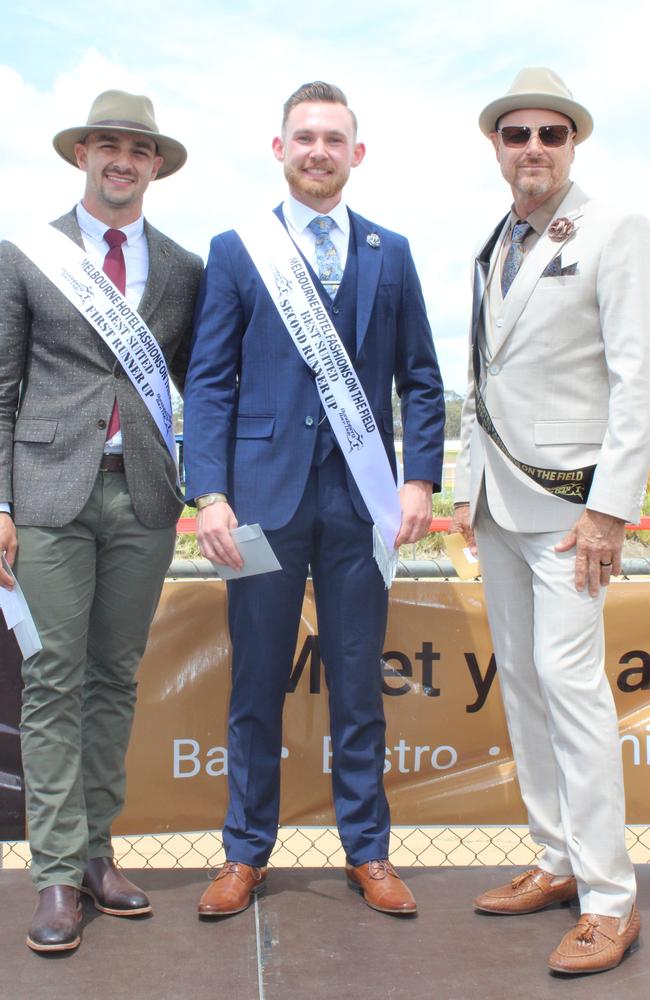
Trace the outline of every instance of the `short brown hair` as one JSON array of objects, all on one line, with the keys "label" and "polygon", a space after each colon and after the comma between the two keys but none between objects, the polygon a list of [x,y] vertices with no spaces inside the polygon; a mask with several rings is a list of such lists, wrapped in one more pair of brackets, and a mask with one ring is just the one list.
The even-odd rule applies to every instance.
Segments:
[{"label": "short brown hair", "polygon": [[[348,106],[346,96],[342,90],[336,86],[322,81],[314,81],[300,86],[286,101],[283,108],[282,131],[284,131],[288,117],[292,109],[301,103],[310,102],[328,102],[341,104],[347,108]],[[355,136],[357,132],[357,120],[353,111],[348,107],[352,120]]]}]

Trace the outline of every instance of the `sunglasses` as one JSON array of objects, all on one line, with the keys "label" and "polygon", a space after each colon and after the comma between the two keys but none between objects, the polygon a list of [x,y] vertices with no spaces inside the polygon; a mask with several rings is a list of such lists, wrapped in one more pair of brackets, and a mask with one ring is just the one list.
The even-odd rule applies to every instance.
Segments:
[{"label": "sunglasses", "polygon": [[534,134],[537,134],[542,145],[546,147],[556,148],[564,145],[571,130],[565,125],[543,125],[538,127],[522,126],[506,126],[496,130],[501,136],[505,146],[515,148],[523,148],[528,144]]}]

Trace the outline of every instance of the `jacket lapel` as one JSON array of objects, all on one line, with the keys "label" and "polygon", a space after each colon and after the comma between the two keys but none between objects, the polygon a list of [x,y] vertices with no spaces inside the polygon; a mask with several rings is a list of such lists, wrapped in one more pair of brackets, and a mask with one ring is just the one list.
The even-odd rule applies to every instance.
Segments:
[{"label": "jacket lapel", "polygon": [[[372,225],[364,219],[348,209],[351,225],[356,242],[358,267],[357,294],[356,351],[358,356],[367,331],[376,295],[383,258],[383,248],[380,241],[378,246],[374,246],[367,242],[367,238],[373,231]],[[279,205],[273,210],[286,227],[286,223]]]},{"label": "jacket lapel", "polygon": [[144,320],[153,313],[163,295],[171,273],[172,263],[172,243],[145,220],[144,230],[148,245],[149,257],[149,266],[147,280],[138,311]]},{"label": "jacket lapel", "polygon": [[486,275],[485,278],[485,287],[490,281],[497,263],[500,259],[501,255],[501,248],[508,232],[508,224],[511,214],[509,211],[498,224],[476,259],[484,262],[487,257]]},{"label": "jacket lapel", "polygon": [[[553,258],[560,255],[565,245],[573,238],[575,231],[560,243],[549,238],[548,226],[531,251],[525,258],[520,270],[512,284],[504,301],[502,314],[503,324],[499,332],[494,331],[493,358],[498,353],[520,317],[545,269]],[[586,195],[574,184],[554,214],[554,218],[566,217],[573,221],[577,231]]]},{"label": "jacket lapel", "polygon": [[76,211],[76,207],[69,212],[51,223],[53,227],[60,231],[70,238],[75,244],[82,248],[84,246],[80,228],[77,221]]},{"label": "jacket lapel", "polygon": [[366,335],[376,296],[382,264],[384,251],[378,236],[376,240],[368,242],[368,238],[373,232],[371,225],[364,219],[348,209],[356,243],[358,267],[357,290],[356,345],[357,356],[359,355],[363,341]]},{"label": "jacket lapel", "polygon": [[508,213],[497,225],[475,258],[474,269],[471,333],[474,373],[478,382],[480,375],[480,363],[479,344],[480,334],[483,324],[483,306],[485,291],[499,255],[501,245],[507,231],[507,223],[511,213]]},{"label": "jacket lapel", "polygon": [[[171,242],[145,220],[144,230],[148,245],[149,257],[149,265],[147,281],[138,310],[139,314],[145,319],[152,314],[159,302],[164,292],[171,273],[173,251]],[[52,225],[70,238],[74,243],[83,248],[83,241],[76,215],[76,209],[54,221]]]}]

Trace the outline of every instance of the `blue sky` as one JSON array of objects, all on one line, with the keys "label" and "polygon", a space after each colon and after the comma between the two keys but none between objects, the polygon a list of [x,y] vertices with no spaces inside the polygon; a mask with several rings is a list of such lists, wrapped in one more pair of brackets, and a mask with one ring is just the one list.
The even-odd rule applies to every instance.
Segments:
[{"label": "blue sky", "polygon": [[0,172],[4,193],[0,235],[9,236],[28,221],[54,218],[72,206],[82,192],[82,176],[54,155],[50,140],[58,129],[84,123],[92,99],[103,89],[118,87],[152,96],[160,128],[186,142],[191,158],[180,174],[151,186],[145,208],[151,222],[205,257],[211,235],[281,200],[285,189],[280,168],[270,150],[284,99],[303,81],[322,78],[341,85],[358,116],[368,154],[346,189],[348,203],[363,214],[409,237],[421,278],[445,380],[449,388],[464,392],[470,261],[474,246],[508,208],[510,198],[488,144],[475,123],[482,106],[505,91],[522,65],[550,65],[595,116],[594,136],[578,148],[573,176],[586,191],[637,212],[650,213],[650,62],[646,51],[645,2],[600,0],[531,5],[511,0],[459,0],[455,3],[418,0],[331,0],[314,12],[291,3],[123,0],[95,6],[73,0],[58,6],[42,0],[5,0],[0,48],[0,86],[3,126],[0,130]]}]

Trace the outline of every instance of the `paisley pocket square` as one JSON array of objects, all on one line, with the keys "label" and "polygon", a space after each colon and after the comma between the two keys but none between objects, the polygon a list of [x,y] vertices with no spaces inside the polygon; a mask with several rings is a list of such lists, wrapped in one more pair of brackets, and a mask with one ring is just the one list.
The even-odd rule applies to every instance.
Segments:
[{"label": "paisley pocket square", "polygon": [[541,276],[542,277],[552,277],[572,275],[576,275],[578,272],[578,264],[575,262],[564,267],[562,266],[561,255],[559,255],[548,264]]}]

